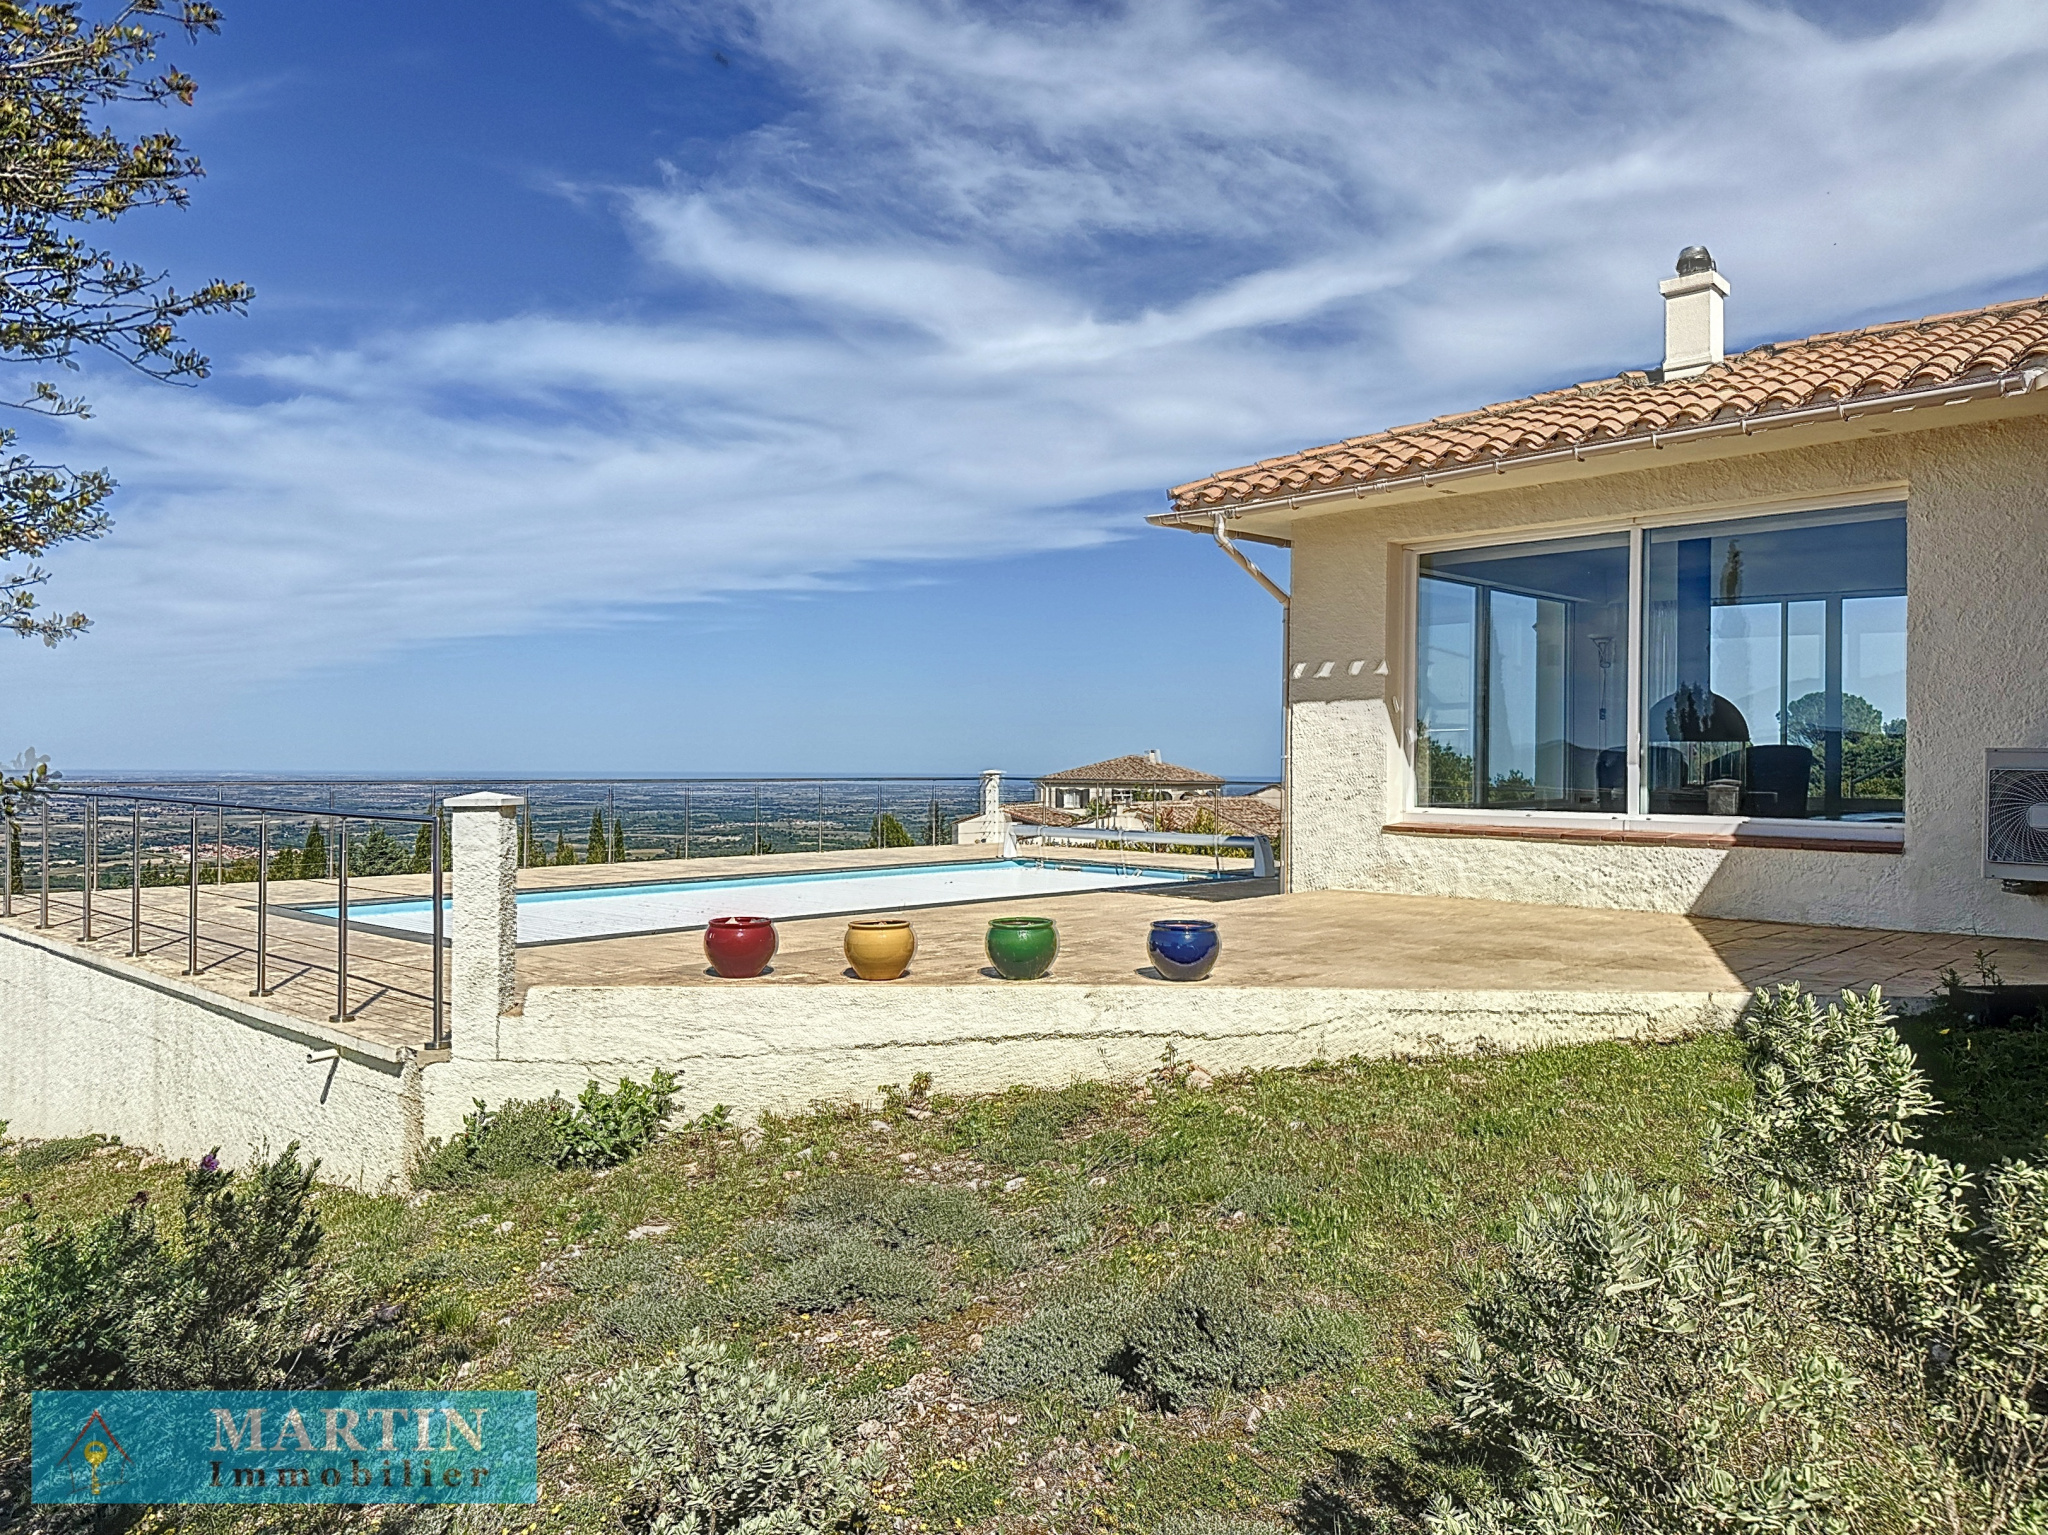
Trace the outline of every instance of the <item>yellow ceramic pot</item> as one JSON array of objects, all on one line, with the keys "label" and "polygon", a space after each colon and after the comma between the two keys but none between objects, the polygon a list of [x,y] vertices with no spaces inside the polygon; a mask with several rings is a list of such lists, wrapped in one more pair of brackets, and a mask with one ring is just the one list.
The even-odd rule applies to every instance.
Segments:
[{"label": "yellow ceramic pot", "polygon": [[864,980],[893,980],[904,974],[915,952],[916,940],[912,925],[905,919],[862,919],[849,922],[844,945],[846,957],[857,974]]}]

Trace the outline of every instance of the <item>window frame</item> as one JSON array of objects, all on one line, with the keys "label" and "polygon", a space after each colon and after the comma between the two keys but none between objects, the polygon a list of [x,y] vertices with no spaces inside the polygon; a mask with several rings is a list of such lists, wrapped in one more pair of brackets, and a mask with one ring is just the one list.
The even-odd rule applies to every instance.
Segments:
[{"label": "window frame", "polygon": [[[1856,510],[1887,504],[1902,504],[1908,521],[1908,600],[1910,613],[1910,497],[1905,484],[1861,486],[1827,495],[1763,502],[1748,501],[1669,509],[1627,517],[1521,527],[1397,543],[1402,577],[1392,612],[1401,637],[1388,653],[1399,658],[1401,677],[1394,695],[1400,751],[1401,807],[1392,824],[1505,829],[1570,828],[1669,834],[1730,835],[1751,832],[1860,843],[1904,841],[1905,825],[1767,817],[1650,813],[1644,788],[1643,613],[1647,536],[1652,529],[1811,512]],[[1629,558],[1625,809],[1618,811],[1518,811],[1497,807],[1434,806],[1418,804],[1416,711],[1419,673],[1417,622],[1420,561],[1425,554],[1541,543],[1567,536],[1626,533]]]}]

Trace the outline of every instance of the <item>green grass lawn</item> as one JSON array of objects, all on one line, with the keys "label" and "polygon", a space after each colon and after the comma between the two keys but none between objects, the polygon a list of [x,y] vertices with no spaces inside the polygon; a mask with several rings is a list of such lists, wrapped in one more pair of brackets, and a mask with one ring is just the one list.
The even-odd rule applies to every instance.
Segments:
[{"label": "green grass lawn", "polygon": [[[323,1311],[333,1319],[331,1382],[539,1389],[543,1503],[531,1509],[305,1515],[296,1523],[229,1510],[159,1511],[143,1527],[215,1530],[346,1528],[613,1529],[621,1488],[584,1410],[588,1390],[624,1364],[655,1361],[699,1329],[830,1387],[853,1437],[886,1447],[872,1528],[905,1531],[1151,1531],[1192,1510],[1336,1531],[1402,1508],[1401,1468],[1438,1408],[1426,1385],[1446,1328],[1532,1195],[1604,1168],[1706,1192],[1701,1148],[1717,1109],[1747,1094],[1732,1041],[1713,1035],[1666,1045],[1598,1044],[1505,1056],[1335,1063],[1221,1079],[1198,1091],[1171,1067],[1141,1085],[1090,1084],[967,1100],[890,1098],[884,1113],[832,1105],[749,1132],[682,1130],[610,1173],[564,1172],[405,1199],[323,1191]],[[1087,1316],[1091,1297],[1143,1294],[1186,1274],[1235,1276],[1281,1325],[1283,1358],[1256,1387],[1203,1389],[1169,1404],[1133,1391],[1004,1388],[1005,1327]],[[1944,1093],[1969,1099],[1930,1136],[1930,1149],[1968,1160],[2038,1152],[2048,1049],[2039,1035],[1945,1036],[1928,1027],[1915,1042]],[[120,1148],[56,1142],[0,1158],[0,1191],[81,1218],[117,1208],[140,1188],[174,1200],[180,1170]]]}]

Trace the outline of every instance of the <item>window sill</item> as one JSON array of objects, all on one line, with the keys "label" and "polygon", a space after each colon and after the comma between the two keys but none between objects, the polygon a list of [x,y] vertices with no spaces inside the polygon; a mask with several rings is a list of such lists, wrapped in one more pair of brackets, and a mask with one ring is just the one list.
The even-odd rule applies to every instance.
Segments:
[{"label": "window sill", "polygon": [[1674,826],[1604,819],[1590,825],[1462,820],[1408,819],[1385,824],[1381,830],[1388,835],[1443,837],[1708,849],[1751,848],[1895,855],[1904,853],[1903,830],[1887,833],[1864,828],[1839,833],[1821,832],[1784,823],[1773,825],[1741,824],[1685,829]]}]

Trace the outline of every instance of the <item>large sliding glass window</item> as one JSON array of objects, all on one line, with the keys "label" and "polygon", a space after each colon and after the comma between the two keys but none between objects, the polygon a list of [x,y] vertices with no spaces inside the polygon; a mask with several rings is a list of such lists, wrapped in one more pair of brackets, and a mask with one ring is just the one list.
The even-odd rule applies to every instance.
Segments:
[{"label": "large sliding glass window", "polygon": [[[1880,821],[1904,819],[1906,559],[1904,505],[1895,503],[1428,553],[1419,557],[1415,675],[1417,804],[1426,807]],[[1630,802],[1630,643],[1641,646],[1637,798]],[[1630,611],[1632,540],[1638,544],[1641,611]]]},{"label": "large sliding glass window", "polygon": [[1608,812],[1622,810],[1626,778],[1627,603],[1630,560],[1626,533],[1422,555],[1417,600],[1418,798],[1423,805]]},{"label": "large sliding glass window", "polygon": [[1651,813],[1873,821],[1904,819],[1906,562],[1904,507],[1894,505],[1651,529],[1645,547],[1644,687],[1645,775]]}]

